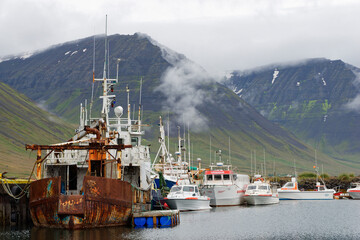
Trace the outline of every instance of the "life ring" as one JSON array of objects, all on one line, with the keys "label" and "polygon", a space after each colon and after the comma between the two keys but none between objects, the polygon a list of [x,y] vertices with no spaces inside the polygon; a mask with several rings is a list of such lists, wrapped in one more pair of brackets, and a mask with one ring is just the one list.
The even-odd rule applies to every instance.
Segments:
[{"label": "life ring", "polygon": [[260,181],[264,182],[264,179],[262,178],[256,178],[255,181],[262,180]]}]

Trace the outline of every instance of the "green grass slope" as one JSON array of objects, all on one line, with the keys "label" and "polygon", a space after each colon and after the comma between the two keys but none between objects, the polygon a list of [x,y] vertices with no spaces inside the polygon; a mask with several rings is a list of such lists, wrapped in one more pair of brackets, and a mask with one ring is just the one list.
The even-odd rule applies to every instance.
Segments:
[{"label": "green grass slope", "polygon": [[36,158],[36,154],[25,150],[25,144],[49,144],[68,140],[73,131],[73,126],[70,126],[56,116],[52,115],[36,106],[32,101],[22,94],[20,94],[4,83],[0,83],[0,120],[1,124],[0,133],[0,172],[9,172],[9,175],[25,176],[30,173]]}]

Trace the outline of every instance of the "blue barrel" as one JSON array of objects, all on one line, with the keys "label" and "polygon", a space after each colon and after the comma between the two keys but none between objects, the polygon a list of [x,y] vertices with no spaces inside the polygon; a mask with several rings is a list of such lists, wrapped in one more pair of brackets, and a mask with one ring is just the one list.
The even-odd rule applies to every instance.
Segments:
[{"label": "blue barrel", "polygon": [[135,226],[144,226],[146,222],[146,218],[144,217],[138,217],[134,219],[134,222]]},{"label": "blue barrel", "polygon": [[160,224],[163,226],[170,226],[171,224],[171,218],[168,216],[164,216],[160,217]]},{"label": "blue barrel", "polygon": [[[147,225],[149,226],[153,226],[154,225],[153,222],[153,217],[148,217],[146,221]],[[157,217],[156,220],[156,225],[159,225],[159,221]]]}]

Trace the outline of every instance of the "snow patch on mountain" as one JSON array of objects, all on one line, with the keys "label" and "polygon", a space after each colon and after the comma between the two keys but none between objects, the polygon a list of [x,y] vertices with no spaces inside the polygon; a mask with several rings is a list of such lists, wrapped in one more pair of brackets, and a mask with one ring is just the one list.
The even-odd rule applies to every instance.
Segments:
[{"label": "snow patch on mountain", "polygon": [[234,92],[238,95],[244,90],[242,89],[238,90],[240,91],[236,91]]},{"label": "snow patch on mountain", "polygon": [[272,84],[273,84],[278,76],[279,72],[277,69],[275,69],[273,75]]},{"label": "snow patch on mountain", "polygon": [[322,77],[322,81],[324,86],[328,85],[327,84],[324,78],[325,77]]}]

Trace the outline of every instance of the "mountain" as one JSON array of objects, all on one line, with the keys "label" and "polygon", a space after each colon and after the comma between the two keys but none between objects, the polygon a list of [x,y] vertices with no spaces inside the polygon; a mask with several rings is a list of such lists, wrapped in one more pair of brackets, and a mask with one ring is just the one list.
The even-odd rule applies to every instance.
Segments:
[{"label": "mountain", "polygon": [[311,59],[297,63],[273,65],[247,71],[234,71],[227,80],[227,84],[235,93],[254,107],[265,117],[275,123],[279,124],[292,132],[300,139],[317,149],[331,156],[340,163],[359,169],[360,165],[359,157],[360,153],[360,118],[358,101],[360,83],[359,78],[360,69],[345,63],[340,60],[318,59]]},{"label": "mountain", "polygon": [[61,141],[70,137],[73,133],[66,122],[36,106],[30,99],[16,91],[7,85],[0,82],[0,107],[1,105],[0,118],[1,125],[0,132],[0,172],[9,172],[9,174],[15,174],[18,176],[28,176],[33,166],[36,159],[36,153],[25,152],[25,144],[32,144],[36,143],[43,144],[48,144]]},{"label": "mountain", "polygon": [[[152,155],[156,154],[158,145],[157,141],[158,131],[157,125],[160,114],[165,118],[169,114],[171,123],[170,128],[171,138],[170,149],[173,153],[177,145],[177,126],[181,126],[182,133],[189,126],[191,137],[193,159],[202,158],[205,166],[210,162],[209,156],[215,157],[215,150],[222,149],[225,161],[231,158],[232,163],[244,171],[250,171],[250,155],[257,153],[258,163],[263,161],[265,153],[268,168],[276,161],[276,171],[286,173],[292,172],[293,161],[297,158],[297,169],[310,170],[314,161],[314,149],[298,140],[290,133],[276,124],[271,123],[246,102],[225,86],[219,83],[202,68],[185,57],[165,47],[142,33],[132,35],[109,35],[110,61],[110,77],[116,77],[116,60],[120,58],[119,69],[119,83],[114,88],[114,92],[117,96],[116,105],[126,106],[125,86],[129,86],[130,92],[131,114],[135,114],[134,110],[138,108],[140,85],[140,78],[143,78],[142,94],[143,122],[151,124],[146,129],[146,143],[152,144]],[[92,93],[92,68],[93,51],[96,56],[95,72],[97,77],[102,77],[104,53],[104,36],[95,36],[95,50],[93,37],[57,45],[26,58],[14,58],[0,63],[0,81],[4,82],[39,103],[43,104],[52,112],[74,123],[78,121],[79,105],[87,99],[88,108]],[[318,151],[318,162],[328,165],[327,172],[338,173],[342,171],[352,171],[351,167],[339,162]],[[99,116],[100,101],[94,97],[93,117]],[[94,83],[94,96],[100,95],[100,84]],[[229,153],[229,137],[230,139],[231,157]],[[210,154],[210,137],[212,151]]]}]

